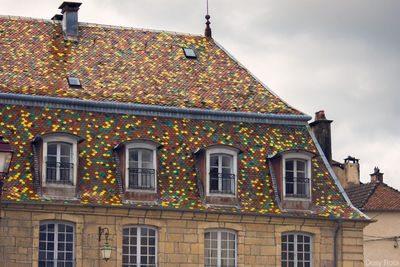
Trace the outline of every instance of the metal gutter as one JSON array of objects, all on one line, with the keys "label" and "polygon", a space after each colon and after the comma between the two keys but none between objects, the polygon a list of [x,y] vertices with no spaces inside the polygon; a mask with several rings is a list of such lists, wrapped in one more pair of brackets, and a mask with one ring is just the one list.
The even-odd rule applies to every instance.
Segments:
[{"label": "metal gutter", "polygon": [[363,215],[370,222],[370,218],[351,203],[350,199],[341,184],[337,177],[326,158],[323,151],[318,142],[310,127],[307,127],[308,130],[321,157],[324,163],[327,168],[329,173],[333,178],[335,182],[343,196],[346,201],[350,206],[352,208],[356,211]]},{"label": "metal gutter", "polygon": [[9,93],[0,93],[0,104],[33,106],[55,108],[81,110],[92,112],[97,112],[121,114],[177,118],[183,118],[207,120],[227,121],[236,122],[262,123],[271,124],[300,125],[307,125],[307,121],[312,118],[307,115],[279,114],[270,114],[243,112],[212,110],[193,108],[186,108],[166,106],[148,105],[121,103],[106,101],[98,101],[44,96],[15,94]]},{"label": "metal gutter", "polygon": [[202,213],[219,214],[236,215],[243,216],[241,215],[250,216],[265,216],[281,218],[306,219],[316,220],[331,221],[336,221],[361,222],[372,222],[368,219],[355,219],[337,218],[333,218],[310,216],[299,215],[275,214],[266,214],[254,213],[242,212],[220,211],[198,210],[179,208],[150,207],[141,206],[141,207],[136,206],[118,205],[89,204],[77,203],[61,203],[39,202],[29,202],[13,201],[3,200],[2,203],[5,204],[31,205],[44,205],[55,206],[78,207],[108,208],[130,209],[137,210],[149,210],[166,211],[183,212]]}]

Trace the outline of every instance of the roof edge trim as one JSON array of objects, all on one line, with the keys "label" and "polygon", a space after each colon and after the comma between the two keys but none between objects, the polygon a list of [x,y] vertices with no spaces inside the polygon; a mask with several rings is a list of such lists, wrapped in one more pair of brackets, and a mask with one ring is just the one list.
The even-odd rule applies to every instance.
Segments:
[{"label": "roof edge trim", "polygon": [[61,203],[29,202],[14,201],[6,200],[2,200],[3,205],[4,204],[33,205],[65,206],[71,206],[86,207],[109,208],[129,209],[142,210],[152,210],[182,212],[204,213],[217,214],[225,214],[243,216],[261,216],[282,218],[295,219],[331,221],[354,222],[364,222],[369,223],[373,221],[367,217],[365,219],[351,218],[333,217],[313,216],[309,216],[293,214],[267,214],[255,213],[243,212],[221,211],[197,210],[192,209],[176,208],[172,208],[140,206],[131,206],[115,205],[93,204],[71,203]]},{"label": "roof edge trim", "polygon": [[371,218],[354,206],[350,200],[350,199],[342,186],[339,181],[336,175],[328,162],[328,161],[324,154],[322,149],[317,140],[314,134],[311,130],[309,126],[307,128],[322,159],[330,175],[331,175],[339,189],[347,203],[349,204],[351,208],[363,215],[365,219],[370,220],[371,220]]},{"label": "roof edge trim", "polygon": [[0,104],[19,105],[34,106],[65,109],[83,110],[87,111],[109,113],[126,114],[148,116],[158,116],[162,117],[183,118],[209,120],[258,123],[294,125],[307,125],[307,121],[312,118],[307,115],[279,114],[270,114],[243,112],[213,110],[164,106],[134,104],[88,100],[54,97],[30,95],[26,95],[7,93],[0,93]]}]

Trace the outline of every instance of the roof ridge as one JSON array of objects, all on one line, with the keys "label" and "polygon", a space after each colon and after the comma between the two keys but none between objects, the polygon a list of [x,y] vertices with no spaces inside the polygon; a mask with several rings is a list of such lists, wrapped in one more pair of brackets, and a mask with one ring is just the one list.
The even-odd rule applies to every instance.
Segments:
[{"label": "roof ridge", "polygon": [[[131,30],[144,31],[158,33],[164,33],[177,35],[181,35],[206,38],[206,37],[200,34],[196,34],[180,32],[161,30],[154,29],[138,28],[126,26],[122,26],[106,24],[95,23],[85,22],[78,22],[79,25],[86,26],[96,26],[105,28],[109,28],[127,30]],[[0,18],[16,19],[33,20],[45,22],[50,22],[59,24],[60,22],[56,20],[47,19],[30,17],[19,16],[1,15],[0,13]]]}]

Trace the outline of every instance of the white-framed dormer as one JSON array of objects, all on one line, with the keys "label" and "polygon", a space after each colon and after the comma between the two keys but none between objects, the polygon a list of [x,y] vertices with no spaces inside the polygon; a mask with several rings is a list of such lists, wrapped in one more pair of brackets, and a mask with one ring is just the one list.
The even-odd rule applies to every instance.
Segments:
[{"label": "white-framed dormer", "polygon": [[41,178],[42,186],[61,187],[75,187],[77,183],[78,169],[78,143],[82,141],[83,139],[77,135],[59,132],[55,132],[53,133],[48,133],[41,136],[42,140]]},{"label": "white-framed dormer", "polygon": [[282,184],[283,198],[289,200],[307,201],[311,201],[312,197],[312,169],[311,167],[312,159],[316,154],[303,150],[291,150],[289,151],[281,152],[282,160]]},{"label": "white-framed dormer", "polygon": [[157,192],[157,149],[160,145],[154,141],[139,139],[141,140],[133,140],[125,142],[125,167],[124,171],[125,181],[125,185],[126,191],[147,192]]},{"label": "white-framed dormer", "polygon": [[205,150],[205,164],[206,170],[205,174],[206,178],[206,196],[237,197],[237,168],[238,154],[240,150],[234,147],[229,146],[225,145],[214,145],[203,149]]}]

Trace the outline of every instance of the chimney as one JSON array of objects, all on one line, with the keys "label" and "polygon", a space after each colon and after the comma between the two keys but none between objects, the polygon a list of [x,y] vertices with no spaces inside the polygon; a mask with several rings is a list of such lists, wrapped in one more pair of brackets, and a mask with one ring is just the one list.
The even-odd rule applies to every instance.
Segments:
[{"label": "chimney", "polygon": [[349,186],[350,185],[359,185],[360,183],[360,172],[359,167],[360,169],[359,163],[359,159],[357,159],[354,157],[349,156],[345,159],[344,160],[344,170],[345,174],[346,184],[345,188]]},{"label": "chimney", "polygon": [[371,178],[371,182],[383,182],[383,173],[381,173],[379,168],[377,167],[374,168],[374,173],[370,174]]},{"label": "chimney", "polygon": [[61,8],[61,13],[63,14],[62,23],[62,27],[64,35],[64,38],[67,40],[77,41],[78,39],[78,13],[79,7],[82,3],[74,2],[63,2],[59,8],[60,10]]},{"label": "chimney", "polygon": [[326,120],[325,114],[323,110],[322,110],[315,113],[315,121],[310,123],[311,128],[317,140],[323,151],[325,156],[330,164],[332,163],[331,137],[331,126],[330,124],[334,121],[330,120]]}]

